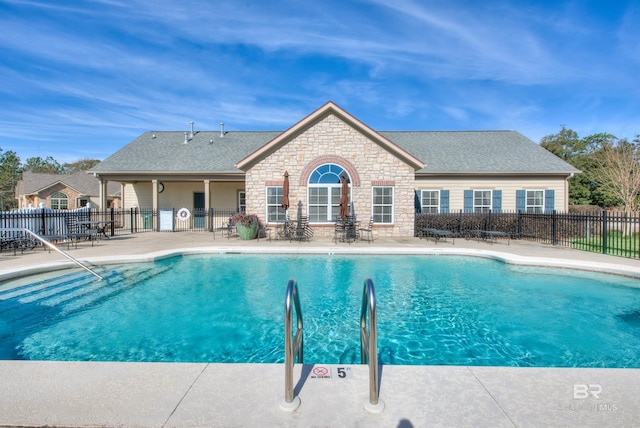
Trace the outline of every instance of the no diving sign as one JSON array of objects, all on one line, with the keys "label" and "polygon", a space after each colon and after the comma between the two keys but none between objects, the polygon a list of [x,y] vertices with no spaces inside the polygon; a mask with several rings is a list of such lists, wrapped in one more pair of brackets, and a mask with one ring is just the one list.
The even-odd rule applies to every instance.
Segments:
[{"label": "no diving sign", "polygon": [[332,379],[334,378],[343,379],[351,376],[351,367],[331,367],[315,365],[312,370],[309,377],[312,379]]}]

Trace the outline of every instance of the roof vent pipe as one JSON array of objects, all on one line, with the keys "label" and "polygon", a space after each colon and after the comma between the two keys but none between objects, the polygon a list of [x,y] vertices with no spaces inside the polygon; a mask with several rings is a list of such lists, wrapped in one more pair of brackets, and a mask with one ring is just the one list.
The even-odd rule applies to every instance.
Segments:
[{"label": "roof vent pipe", "polygon": [[194,135],[194,121],[192,121],[190,122],[191,128],[190,135],[190,139],[193,139]]},{"label": "roof vent pipe", "polygon": [[188,144],[188,133],[186,132],[184,132],[184,143],[182,144]]},{"label": "roof vent pipe", "polygon": [[224,137],[224,124],[222,121],[220,124],[220,137]]}]

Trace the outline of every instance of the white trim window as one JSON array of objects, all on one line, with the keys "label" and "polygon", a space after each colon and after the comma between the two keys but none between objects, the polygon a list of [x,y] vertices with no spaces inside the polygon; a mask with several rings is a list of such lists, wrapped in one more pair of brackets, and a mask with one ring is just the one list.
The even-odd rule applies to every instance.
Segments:
[{"label": "white trim window", "polygon": [[239,212],[246,212],[246,192],[244,191],[238,191],[238,208]]},{"label": "white trim window", "polygon": [[67,209],[69,208],[68,203],[68,196],[61,192],[56,192],[51,196],[50,201],[50,205],[51,209],[61,209],[59,210]]},{"label": "white trim window", "polygon": [[541,213],[545,212],[544,208],[545,198],[545,194],[544,190],[526,190],[526,213]]},{"label": "white trim window", "polygon": [[[334,222],[339,215],[340,205],[339,207],[342,191],[341,176],[344,169],[338,165],[334,164],[323,164],[314,170],[310,175],[308,183],[308,210],[309,222],[314,223],[327,223]],[[349,184],[349,190],[351,193],[351,182],[350,177],[347,177]],[[351,194],[349,199],[351,200]]]},{"label": "white trim window", "polygon": [[383,224],[392,224],[394,221],[393,213],[394,213],[394,186],[372,186],[372,210],[374,223]]},{"label": "white trim window", "polygon": [[492,190],[474,190],[473,197],[473,212],[489,212],[492,208]]},{"label": "white trim window", "polygon": [[285,222],[286,211],[282,209],[281,205],[283,197],[283,186],[267,186],[266,189],[266,214],[267,222],[270,223]]},{"label": "white trim window", "polygon": [[421,209],[422,213],[440,213],[440,190],[422,190],[421,197]]}]

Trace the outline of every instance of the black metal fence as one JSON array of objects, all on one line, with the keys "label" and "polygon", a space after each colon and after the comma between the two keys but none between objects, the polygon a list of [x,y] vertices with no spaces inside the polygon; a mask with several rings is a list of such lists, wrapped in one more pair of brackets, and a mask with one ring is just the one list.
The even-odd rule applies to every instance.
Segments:
[{"label": "black metal fence", "polygon": [[[416,214],[415,225],[415,236],[422,236],[425,227],[451,231],[457,237],[467,237],[469,232],[486,231],[504,232],[512,238],[568,247],[588,251],[632,258],[640,258],[640,213],[620,213],[604,211],[593,213],[568,213],[556,212],[540,214],[517,212],[501,212],[469,213],[460,211],[456,213],[436,214]],[[107,224],[105,232],[110,236],[157,231],[213,231],[226,228],[230,217],[238,211],[234,209],[215,209],[190,211],[173,209],[165,210],[141,209],[111,210],[101,211],[84,208],[73,210],[55,210],[39,208],[6,212],[0,212],[0,228],[26,228],[41,235],[63,236],[69,232],[69,225],[84,221],[103,221]]]},{"label": "black metal fence", "polygon": [[456,213],[436,214],[416,214],[415,229],[415,236],[422,236],[425,227],[451,231],[458,237],[467,237],[478,231],[494,231],[507,233],[512,239],[520,239],[573,248],[593,252],[640,259],[640,213],[620,213],[604,211],[593,213],[564,213],[555,211],[550,213],[499,212],[469,213],[460,211]]},{"label": "black metal fence", "polygon": [[103,221],[106,225],[105,233],[109,236],[156,231],[211,231],[223,228],[229,221],[230,216],[238,212],[233,209],[218,209],[187,211],[173,209],[167,210],[140,209],[136,208],[121,210],[113,209],[101,211],[84,208],[73,210],[54,210],[42,208],[0,212],[0,228],[25,228],[44,236],[63,236],[69,233],[72,226],[82,222],[91,221]]}]

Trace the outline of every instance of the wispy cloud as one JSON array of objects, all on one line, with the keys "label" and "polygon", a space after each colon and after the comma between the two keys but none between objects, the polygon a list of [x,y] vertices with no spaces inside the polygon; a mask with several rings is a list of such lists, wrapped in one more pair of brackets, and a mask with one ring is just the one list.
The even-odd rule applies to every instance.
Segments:
[{"label": "wispy cloud", "polygon": [[[302,2],[291,0],[270,2],[139,0],[80,0],[72,3],[54,0],[0,0],[0,51],[0,103],[3,107],[0,116],[0,149],[16,149],[23,159],[35,153],[68,159],[91,152],[106,157],[145,130],[185,129],[192,119],[203,128],[215,129],[222,120],[231,129],[285,129],[331,98],[376,129],[518,129],[535,141],[565,124],[581,132],[624,132],[634,134],[639,121],[640,95],[636,77],[640,72],[640,46],[635,29],[640,8],[628,0],[602,6],[567,0],[551,4],[528,1],[477,2],[461,0],[447,2],[407,0],[388,2],[381,0]],[[99,150],[88,150],[86,141],[99,141]]]}]

